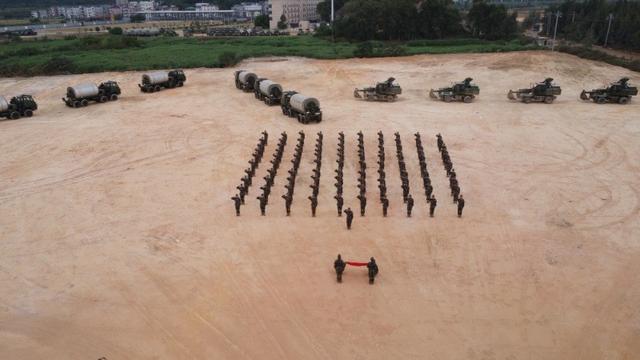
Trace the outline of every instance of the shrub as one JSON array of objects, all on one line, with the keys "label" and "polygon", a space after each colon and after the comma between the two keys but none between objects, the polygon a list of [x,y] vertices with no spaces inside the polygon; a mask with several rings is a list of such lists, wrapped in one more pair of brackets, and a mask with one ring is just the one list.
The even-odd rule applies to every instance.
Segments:
[{"label": "shrub", "polygon": [[76,66],[74,62],[70,59],[62,56],[58,56],[52,58],[43,64],[41,68],[41,72],[47,74],[56,74],[71,73],[76,70]]},{"label": "shrub", "polygon": [[227,51],[219,55],[218,59],[218,63],[223,67],[228,67],[236,65],[240,60],[240,59],[235,52]]},{"label": "shrub", "polygon": [[115,28],[110,28],[108,32],[112,35],[122,35],[123,33],[123,29],[120,27],[113,27]]},{"label": "shrub", "polygon": [[371,41],[367,41],[365,42],[359,43],[353,53],[354,56],[357,57],[361,58],[368,57],[372,57],[374,54],[374,43]]}]

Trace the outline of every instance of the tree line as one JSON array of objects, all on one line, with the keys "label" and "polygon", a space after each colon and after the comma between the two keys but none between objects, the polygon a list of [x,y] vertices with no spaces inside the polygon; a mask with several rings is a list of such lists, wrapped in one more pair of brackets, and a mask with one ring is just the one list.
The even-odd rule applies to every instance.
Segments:
[{"label": "tree line", "polygon": [[[335,14],[334,30],[336,36],[347,39],[360,41],[375,40],[439,39],[458,36],[472,36],[488,40],[509,39],[515,37],[518,32],[515,13],[509,14],[506,8],[502,5],[489,4],[483,0],[475,0],[469,12],[464,16],[451,0],[430,0],[426,1],[406,0],[334,0]],[[326,0],[318,4],[318,11],[323,21],[330,21],[331,9],[331,0]]]},{"label": "tree line", "polygon": [[610,46],[635,50],[640,50],[640,2],[634,1],[620,0],[616,2],[608,2],[604,0],[587,0],[583,2],[567,1],[557,6],[548,7],[541,20],[543,24],[542,34],[552,37],[555,29],[556,14],[559,14],[557,34],[561,37],[589,46],[593,44],[604,45],[609,24],[609,15],[613,15],[607,43]]}]

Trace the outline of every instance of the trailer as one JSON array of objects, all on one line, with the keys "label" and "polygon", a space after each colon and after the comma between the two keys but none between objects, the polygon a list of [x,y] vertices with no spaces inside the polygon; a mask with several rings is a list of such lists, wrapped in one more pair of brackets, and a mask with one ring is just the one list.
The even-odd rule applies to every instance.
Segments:
[{"label": "trailer", "polygon": [[319,101],[315,98],[306,96],[293,91],[288,91],[283,94],[281,103],[282,113],[288,116],[297,118],[300,123],[307,124],[314,122],[318,123],[322,121],[322,114]]},{"label": "trailer", "polygon": [[169,88],[182,87],[187,80],[183,70],[175,69],[177,70],[165,71],[161,71],[144,74],[142,76],[142,84],[138,85],[142,92],[149,93],[157,92],[164,88]]},{"label": "trailer", "polygon": [[38,108],[37,104],[31,95],[20,95],[12,98],[8,102],[5,97],[0,96],[0,116],[9,119],[14,120],[18,119],[22,117],[33,117],[34,111]]},{"label": "trailer", "polygon": [[236,88],[242,90],[246,92],[250,92],[255,91],[258,78],[256,74],[248,71],[243,70],[239,70],[235,72],[235,82]]},{"label": "trailer", "polygon": [[267,79],[259,79],[256,81],[255,92],[255,97],[270,106],[273,105],[280,104],[282,98],[283,90],[282,86],[279,84]]},{"label": "trailer", "polygon": [[90,101],[101,103],[109,101],[116,101],[121,93],[121,90],[117,82],[113,81],[107,81],[98,85],[90,83],[81,84],[67,88],[66,98],[62,98],[63,101],[67,106],[75,108],[87,106]]}]

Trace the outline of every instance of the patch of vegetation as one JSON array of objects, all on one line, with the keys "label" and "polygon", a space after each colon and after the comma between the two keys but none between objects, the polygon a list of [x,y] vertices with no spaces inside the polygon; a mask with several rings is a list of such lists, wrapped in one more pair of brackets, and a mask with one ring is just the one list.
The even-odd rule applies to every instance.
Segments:
[{"label": "patch of vegetation", "polygon": [[162,69],[171,68],[220,67],[233,66],[243,59],[254,57],[281,56],[299,56],[318,59],[330,59],[351,58],[355,56],[370,57],[426,54],[508,51],[535,49],[534,45],[523,45],[518,40],[493,42],[489,41],[457,39],[451,40],[425,40],[405,42],[392,42],[376,41],[368,43],[332,42],[322,38],[307,36],[279,37],[197,38],[146,38],[142,39],[112,35],[103,35],[55,40],[26,41],[19,43],[5,43],[0,49],[0,76],[28,76],[52,74]]}]

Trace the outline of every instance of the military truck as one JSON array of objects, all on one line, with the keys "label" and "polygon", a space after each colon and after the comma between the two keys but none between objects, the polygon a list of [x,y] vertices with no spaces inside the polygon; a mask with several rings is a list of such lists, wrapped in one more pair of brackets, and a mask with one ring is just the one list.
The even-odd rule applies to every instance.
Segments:
[{"label": "military truck", "polygon": [[542,82],[536,84],[529,88],[515,90],[509,90],[508,97],[511,100],[519,100],[524,103],[537,102],[543,102],[550,105],[561,93],[561,87],[553,84],[553,78],[547,78]]},{"label": "military truck", "polygon": [[98,85],[90,83],[81,84],[67,88],[66,98],[62,98],[63,101],[67,106],[75,108],[87,106],[91,100],[92,101],[103,103],[109,101],[115,101],[121,93],[118,83],[114,81],[107,81]]},{"label": "military truck", "polygon": [[609,87],[597,89],[594,89],[590,91],[583,90],[579,97],[583,100],[591,100],[596,103],[600,104],[609,103],[627,104],[631,99],[632,96],[636,96],[638,93],[637,87],[633,87],[628,85],[629,78],[625,77],[619,80],[619,81],[611,83]]},{"label": "military truck", "polygon": [[37,104],[31,95],[20,95],[12,98],[8,102],[5,97],[0,96],[0,117],[2,117],[13,120],[18,119],[22,117],[29,117],[33,116],[34,111],[38,108]]},{"label": "military truck", "polygon": [[435,99],[439,99],[445,102],[458,101],[463,101],[464,103],[468,103],[472,102],[479,93],[479,87],[476,85],[471,83],[472,78],[466,78],[464,81],[454,84],[450,87],[446,87],[437,89],[438,90],[431,89],[429,94],[431,98]]},{"label": "military truck", "polygon": [[255,97],[260,100],[265,102],[269,106],[281,103],[280,102],[282,97],[283,89],[281,85],[267,79],[257,79],[255,87]]},{"label": "military truck", "polygon": [[235,72],[235,84],[237,89],[240,89],[246,92],[250,92],[255,91],[255,84],[258,79],[257,74],[247,71],[243,70],[239,70]]},{"label": "military truck", "polygon": [[164,88],[169,88],[182,87],[187,80],[183,70],[177,69],[176,70],[166,71],[161,71],[144,74],[142,76],[142,84],[138,84],[142,92],[149,93],[157,92]]},{"label": "military truck", "polygon": [[354,90],[354,98],[363,98],[368,101],[372,100],[375,101],[387,101],[391,102],[396,100],[398,95],[402,93],[401,87],[395,82],[395,78],[391,77],[385,81],[377,83],[375,87],[368,87]]},{"label": "military truck", "polygon": [[317,99],[300,94],[294,91],[288,91],[283,93],[281,103],[282,113],[288,116],[297,118],[300,123],[307,124],[314,122],[318,123],[322,121],[322,113],[320,109],[320,104]]}]

